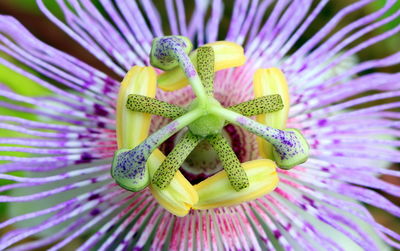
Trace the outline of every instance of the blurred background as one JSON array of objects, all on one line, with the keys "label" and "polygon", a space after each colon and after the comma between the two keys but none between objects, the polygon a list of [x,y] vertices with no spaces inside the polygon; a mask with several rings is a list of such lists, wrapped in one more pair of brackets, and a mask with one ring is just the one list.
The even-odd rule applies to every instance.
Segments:
[{"label": "blurred background", "polygon": [[[49,44],[72,55],[118,79],[111,71],[67,35],[61,31],[41,14],[36,5],[35,0],[0,0],[0,14],[10,15],[15,17],[23,24],[37,37]],[[381,58],[399,51],[400,45],[400,33],[357,54],[359,61]],[[349,0],[335,0],[330,2],[301,39],[297,46],[312,36],[342,8],[355,1]],[[22,90],[27,95],[39,95],[43,90],[30,81],[18,75],[2,66],[0,66],[0,83],[4,83],[15,88],[17,88],[25,83],[34,87]],[[376,219],[384,225],[400,233],[400,219],[396,218],[381,210],[374,208],[368,207]],[[349,23],[383,6],[386,0],[376,0],[358,12],[347,16],[336,28],[337,30]],[[232,11],[232,3],[226,3],[224,15],[220,29],[221,33],[219,35],[222,40],[228,28]],[[377,35],[400,24],[399,18],[390,23],[374,31],[363,37],[364,40]],[[55,15],[62,17],[62,14],[54,0],[49,0],[45,2]],[[0,222],[7,218],[5,205],[0,204]],[[393,177],[387,177],[383,176],[382,179],[394,184],[400,185],[400,180]],[[378,70],[388,72],[400,72],[400,65]],[[394,203],[400,206],[400,199],[383,193],[388,198]],[[154,1],[160,10],[165,9],[164,1]],[[400,0],[393,9],[385,15],[386,17],[400,8]],[[193,4],[185,3],[193,1],[184,1],[189,14],[193,8]],[[396,170],[400,170],[399,165],[393,164],[390,168]],[[166,13],[161,13],[163,20],[167,20]],[[70,249],[80,243],[72,243],[68,248]],[[166,31],[168,26],[167,22],[164,22]],[[8,229],[1,229],[2,233]],[[5,182],[0,180],[0,185]]]}]

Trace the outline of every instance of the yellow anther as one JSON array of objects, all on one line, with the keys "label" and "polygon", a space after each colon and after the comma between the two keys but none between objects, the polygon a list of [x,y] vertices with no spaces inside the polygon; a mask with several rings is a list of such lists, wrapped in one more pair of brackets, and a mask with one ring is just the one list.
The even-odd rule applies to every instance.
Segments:
[{"label": "yellow anther", "polygon": [[156,91],[156,71],[151,67],[134,66],[129,71],[123,80],[120,87],[117,105],[117,141],[119,149],[123,148],[130,149],[136,146],[148,136],[149,126],[150,128],[151,115],[143,113],[130,111],[126,107],[128,95],[133,94],[138,94],[150,97],[155,97]]},{"label": "yellow anther", "polygon": [[[129,94],[137,94],[150,97],[155,97],[156,91],[156,73],[152,67],[146,67],[134,66],[127,74],[121,84],[117,104],[117,133],[118,149],[125,148],[130,149],[136,146],[144,140],[148,135],[152,115],[139,112],[134,112],[126,108],[127,99]],[[153,195],[162,206],[173,214],[179,216],[183,216],[187,214],[192,206],[198,201],[198,197],[197,193],[193,187],[179,171],[178,171],[168,187],[162,190],[152,185],[149,186]],[[147,163],[151,177],[161,164],[165,157],[157,148],[150,157]]]},{"label": "yellow anther", "polygon": [[[281,110],[271,113],[259,115],[256,118],[258,122],[271,127],[278,129],[285,129],[287,120],[290,106],[290,102],[288,86],[286,79],[283,73],[280,69],[276,68],[269,68],[267,69],[258,69],[255,74],[253,82],[254,86],[254,90],[255,98],[261,97],[266,95],[279,94],[282,99],[284,107]],[[272,149],[272,145],[263,139],[259,137],[257,139],[261,156],[265,158],[273,159]]]},{"label": "yellow anther", "polygon": [[[239,45],[235,43],[226,41],[218,41],[211,43],[203,45],[208,46],[213,48],[215,57],[215,64],[214,68],[216,72],[217,71],[224,69],[240,66],[245,63],[246,59],[243,48]],[[181,68],[178,67],[170,71],[165,72],[158,76],[158,87],[165,91],[173,91],[184,87],[189,84],[188,80],[185,76]],[[197,64],[196,60],[197,58],[197,51],[195,50],[190,54],[190,58],[196,68]]]},{"label": "yellow anther", "polygon": [[[151,192],[158,202],[162,206],[171,213],[178,216],[185,216],[189,212],[193,205],[197,203],[198,199],[198,195],[195,189],[185,177],[178,171],[171,182],[166,188],[162,189],[158,188],[157,186],[152,184],[149,186]],[[150,157],[147,163],[150,173],[151,178],[157,169],[165,159],[165,156],[157,148]]]},{"label": "yellow anther", "polygon": [[260,197],[274,190],[278,183],[279,179],[276,170],[276,165],[273,161],[265,159],[250,161],[242,164],[245,171],[248,177],[250,186],[239,191],[235,191],[230,184],[229,180],[225,171],[221,171],[215,175],[194,186],[199,196],[199,201],[192,207],[195,209],[208,209],[226,206],[230,206],[239,204],[243,202],[250,201]]},{"label": "yellow anther", "polygon": [[[216,41],[216,42],[205,44],[204,46],[212,47],[215,55],[215,71],[219,71],[219,70],[231,68],[240,66],[244,64],[246,60],[243,47],[235,43],[227,41]],[[194,59],[197,58],[197,49],[192,53]]]}]

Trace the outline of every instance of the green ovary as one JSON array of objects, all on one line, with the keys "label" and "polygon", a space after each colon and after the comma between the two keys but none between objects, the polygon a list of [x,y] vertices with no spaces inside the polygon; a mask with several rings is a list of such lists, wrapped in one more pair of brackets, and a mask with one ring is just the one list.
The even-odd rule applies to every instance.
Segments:
[{"label": "green ovary", "polygon": [[193,122],[188,126],[189,130],[194,134],[199,136],[204,137],[211,135],[220,133],[225,124],[225,120],[217,115],[211,114],[207,111],[212,107],[221,107],[219,102],[213,98],[209,97],[208,101],[205,105],[199,103],[197,99],[193,101],[191,105],[189,106],[189,110],[193,110],[200,109],[204,111],[204,115]]}]

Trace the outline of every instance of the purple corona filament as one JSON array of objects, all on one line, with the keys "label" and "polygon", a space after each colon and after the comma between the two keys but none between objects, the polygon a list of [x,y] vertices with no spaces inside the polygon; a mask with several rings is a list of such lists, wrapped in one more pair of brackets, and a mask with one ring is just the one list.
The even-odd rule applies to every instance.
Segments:
[{"label": "purple corona filament", "polygon": [[[400,194],[399,147],[400,51],[387,45],[399,39],[400,26],[397,0],[377,1],[369,0],[343,1],[343,9],[330,0],[274,1],[223,0],[207,1],[107,1],[56,1],[36,0],[39,10],[57,27],[106,66],[98,69],[78,59],[83,55],[72,55],[43,42],[10,15],[12,8],[3,8],[0,17],[0,60],[2,75],[0,86],[0,177],[2,181],[0,200],[7,208],[0,223],[0,250],[61,250],[73,246],[78,250],[161,250],[215,250],[224,249],[247,250],[383,250],[400,249],[400,236],[396,228],[398,224],[384,224],[400,218],[400,207],[394,202]],[[109,174],[110,160],[117,145],[115,134],[115,102],[120,86],[120,80],[133,65],[148,65],[150,49],[154,37],[164,34],[186,34],[199,45],[215,43],[219,39],[234,42],[243,47],[247,60],[243,67],[217,72],[213,87],[223,104],[232,105],[253,99],[252,72],[260,66],[275,66],[283,71],[290,85],[291,111],[287,126],[297,128],[305,133],[310,144],[310,160],[289,172],[279,171],[280,187],[270,194],[232,208],[220,208],[188,213],[185,217],[177,217],[161,208],[148,190],[134,194],[119,188]],[[260,158],[256,140],[238,126],[228,126],[226,131],[237,156],[244,161]],[[187,88],[172,92],[162,92],[162,101],[186,107],[191,91]],[[200,165],[181,173],[188,179],[212,175],[211,170],[199,170]],[[182,192],[174,190],[176,197],[167,197],[180,202],[170,206],[187,205]],[[166,120],[154,115],[152,122],[154,132]],[[385,212],[383,222],[376,218],[376,212]],[[1,7],[9,3],[18,1],[1,1]]]}]

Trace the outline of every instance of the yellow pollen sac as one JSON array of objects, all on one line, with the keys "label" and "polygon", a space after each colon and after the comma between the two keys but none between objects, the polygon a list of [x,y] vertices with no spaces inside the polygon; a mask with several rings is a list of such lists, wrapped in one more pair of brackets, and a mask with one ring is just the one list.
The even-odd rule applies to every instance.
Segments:
[{"label": "yellow pollen sac", "polygon": [[[235,43],[226,41],[219,41],[203,45],[205,46],[212,47],[214,51],[215,59],[215,63],[214,70],[217,71],[224,69],[241,66],[245,63],[246,59],[244,55],[244,49],[239,45]],[[173,91],[184,87],[189,84],[188,80],[185,76],[184,72],[180,67],[176,67],[176,68],[170,71],[165,72],[158,76],[158,87],[165,91]],[[197,68],[197,50],[194,50],[189,56],[194,66]]]},{"label": "yellow pollen sac", "polygon": [[[132,111],[126,108],[127,99],[130,94],[136,94],[151,97],[155,97],[156,91],[156,71],[151,67],[134,66],[127,74],[121,84],[117,104],[117,141],[119,149],[123,148],[130,149],[135,147],[147,138],[150,126],[151,118],[150,114]],[[151,192],[158,202],[167,210],[173,214],[179,216],[183,216],[187,214],[192,206],[198,201],[198,195],[194,188],[178,170],[169,186],[162,190],[151,184],[149,187]],[[166,157],[157,149],[156,149],[150,157],[147,163],[151,177]]]},{"label": "yellow pollen sac", "polygon": [[[194,188],[186,178],[182,175],[180,171],[177,171],[174,177],[171,182],[166,188],[162,189],[158,188],[156,185],[152,184],[149,186],[151,191],[153,195],[159,203],[162,206],[171,213],[177,216],[183,217],[189,212],[193,205],[198,202],[198,194]],[[162,163],[166,157],[157,148],[150,157],[147,163],[150,173],[151,178]]]},{"label": "yellow pollen sac", "polygon": [[210,209],[220,207],[237,205],[244,202],[253,200],[262,196],[274,190],[278,184],[279,180],[276,170],[276,165],[273,161],[265,159],[261,159],[243,163],[242,165],[248,177],[250,186],[244,189],[237,191],[231,186],[226,172],[224,170],[205,180],[194,186],[199,196],[199,201],[192,207],[195,209]]},{"label": "yellow pollen sac", "polygon": [[129,71],[123,80],[120,87],[117,104],[117,141],[119,149],[123,148],[130,149],[136,146],[144,140],[148,136],[149,126],[150,128],[151,115],[149,114],[138,112],[134,112],[126,108],[127,99],[130,94],[138,94],[150,97],[155,97],[156,91],[156,71],[151,67],[134,66]]},{"label": "yellow pollen sac", "polygon": [[[285,77],[283,73],[280,69],[276,68],[269,68],[267,69],[258,69],[255,74],[253,81],[255,98],[261,97],[266,95],[279,94],[282,99],[284,107],[280,110],[272,113],[257,115],[256,120],[260,123],[278,129],[285,129],[289,111],[290,105],[290,101],[288,85]],[[264,158],[273,159],[273,153],[272,155],[273,146],[262,138],[257,137],[257,141],[259,146],[260,155]]]}]

